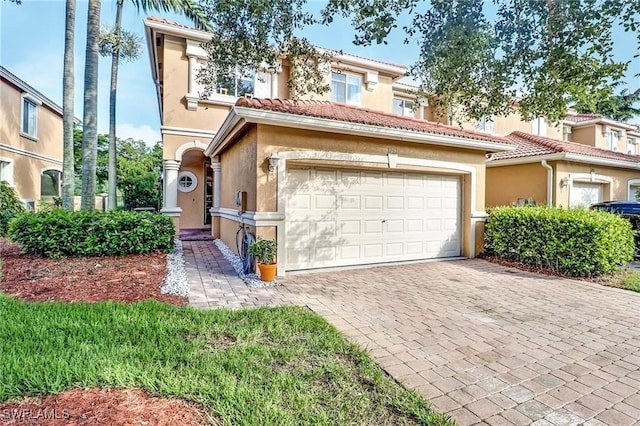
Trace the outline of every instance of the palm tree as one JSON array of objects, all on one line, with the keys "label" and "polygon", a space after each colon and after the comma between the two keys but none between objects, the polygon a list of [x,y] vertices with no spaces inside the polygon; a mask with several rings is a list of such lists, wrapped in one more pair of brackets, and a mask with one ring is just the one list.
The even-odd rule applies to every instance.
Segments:
[{"label": "palm tree", "polygon": [[63,167],[62,190],[62,207],[67,210],[72,211],[74,207],[75,177],[74,166],[74,139],[73,141],[74,119],[74,40],[76,0],[66,0],[65,29],[65,43],[63,77]]},{"label": "palm tree", "polygon": [[84,83],[84,103],[83,126],[82,155],[82,179],[81,210],[95,210],[96,176],[97,146],[97,98],[99,46],[100,22],[100,0],[89,0],[87,19],[87,38]]},{"label": "palm tree", "polygon": [[[108,182],[108,209],[114,209],[117,205],[116,191],[117,185],[116,175],[117,171],[116,156],[116,100],[119,59],[132,60],[139,56],[141,49],[141,41],[134,35],[122,30],[121,23],[124,0],[117,0],[116,20],[112,31],[103,33],[101,43],[101,53],[112,57],[111,71],[110,102],[109,145]],[[145,13],[152,9],[165,12],[183,13],[188,18],[193,21],[198,28],[205,28],[207,19],[202,9],[191,0],[130,0],[137,9],[142,9]]]}]

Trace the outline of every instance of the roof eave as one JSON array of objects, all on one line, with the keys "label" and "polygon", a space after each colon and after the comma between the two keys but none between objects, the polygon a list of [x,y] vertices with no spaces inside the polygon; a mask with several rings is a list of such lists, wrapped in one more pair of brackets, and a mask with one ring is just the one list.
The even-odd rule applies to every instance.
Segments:
[{"label": "roof eave", "polygon": [[468,138],[413,131],[403,129],[386,127],[308,116],[252,108],[235,106],[221,128],[221,129],[205,152],[206,155],[217,155],[226,145],[231,140],[232,130],[238,128],[237,124],[241,119],[245,122],[250,123],[263,124],[325,132],[332,132],[353,135],[420,143],[477,150],[488,152],[501,152],[515,150],[515,146],[504,143],[494,142]]},{"label": "roof eave", "polygon": [[629,161],[616,160],[564,152],[559,153],[546,154],[506,159],[489,159],[485,162],[487,167],[495,167],[515,165],[536,163],[543,160],[552,161],[571,161],[589,164],[640,170],[640,163]]}]

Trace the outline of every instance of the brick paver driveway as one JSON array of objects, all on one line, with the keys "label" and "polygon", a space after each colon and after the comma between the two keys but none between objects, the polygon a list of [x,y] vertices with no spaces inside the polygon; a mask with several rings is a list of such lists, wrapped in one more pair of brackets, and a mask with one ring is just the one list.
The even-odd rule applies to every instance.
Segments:
[{"label": "brick paver driveway", "polygon": [[219,291],[220,297],[209,297],[209,306],[252,306],[266,304],[304,304],[322,315],[353,341],[369,349],[380,365],[399,381],[418,390],[440,411],[449,413],[461,424],[535,424],[544,425],[593,424],[624,425],[636,423],[640,417],[640,327],[639,322],[640,294],[583,282],[543,276],[502,267],[479,260],[423,263],[324,273],[288,275],[277,288],[251,290],[236,284],[226,288],[205,290],[210,294]]}]

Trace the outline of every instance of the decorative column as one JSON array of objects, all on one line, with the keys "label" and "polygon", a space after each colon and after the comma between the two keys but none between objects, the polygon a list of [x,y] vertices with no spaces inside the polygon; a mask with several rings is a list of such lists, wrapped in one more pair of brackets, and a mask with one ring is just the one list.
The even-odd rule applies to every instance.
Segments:
[{"label": "decorative column", "polygon": [[220,238],[220,218],[221,196],[221,163],[214,159],[214,162],[212,162],[211,166],[213,170],[213,206],[210,212],[212,216],[212,236],[216,238]]},{"label": "decorative column", "polygon": [[179,232],[179,220],[182,210],[177,204],[178,180],[178,171],[180,166],[180,162],[173,160],[163,160],[164,184],[163,182],[164,188],[163,192],[164,194],[162,213],[172,217],[177,233]]}]

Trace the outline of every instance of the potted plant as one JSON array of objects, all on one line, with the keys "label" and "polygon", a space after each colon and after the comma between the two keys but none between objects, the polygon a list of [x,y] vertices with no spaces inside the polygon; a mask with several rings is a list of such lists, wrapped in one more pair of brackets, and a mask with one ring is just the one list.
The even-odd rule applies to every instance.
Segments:
[{"label": "potted plant", "polygon": [[259,239],[248,247],[248,253],[256,258],[262,281],[269,282],[275,279],[277,264],[276,265],[277,244],[274,240]]}]

